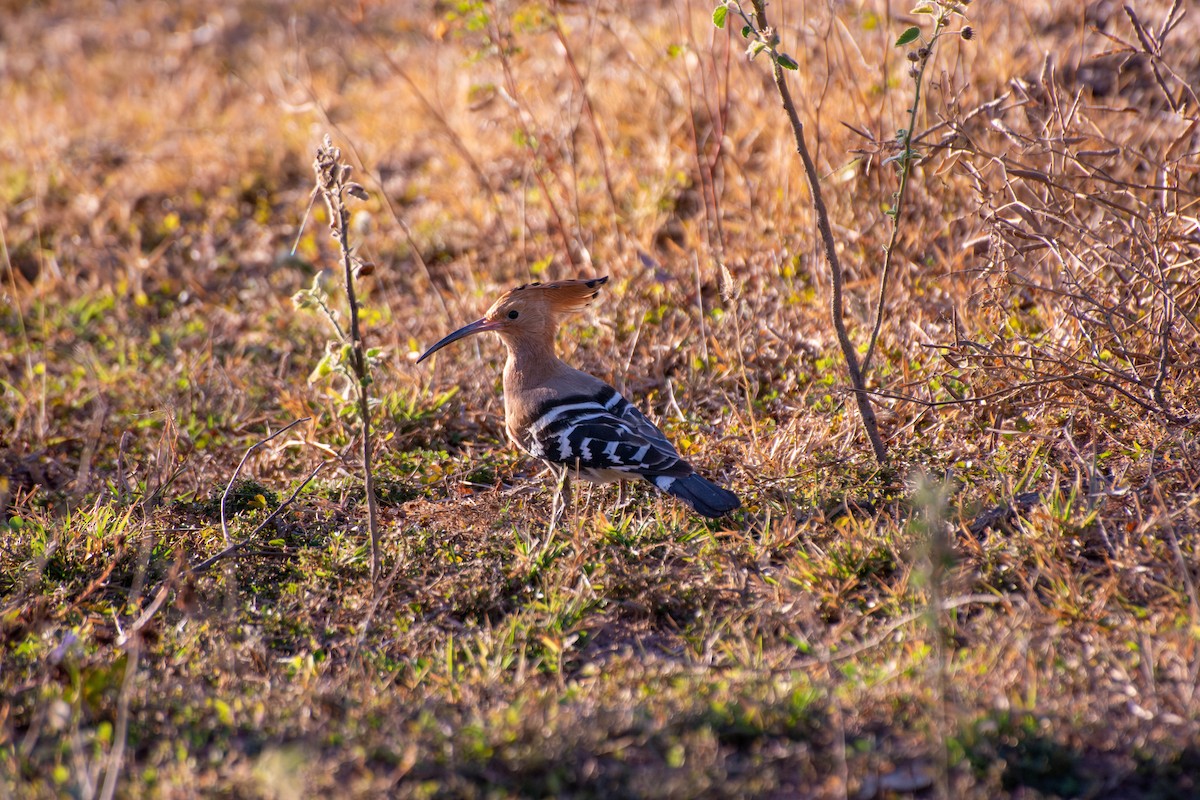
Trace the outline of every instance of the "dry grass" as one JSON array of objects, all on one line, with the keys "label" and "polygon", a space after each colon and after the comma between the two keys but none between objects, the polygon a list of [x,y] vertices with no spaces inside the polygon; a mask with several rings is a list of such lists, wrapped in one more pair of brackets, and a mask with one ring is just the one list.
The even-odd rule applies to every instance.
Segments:
[{"label": "dry grass", "polygon": [[[1194,797],[1200,790],[1200,607],[1197,600],[1200,189],[1195,8],[1159,43],[1170,2],[1133,0],[1144,36],[1118,3],[971,3],[972,40],[943,43],[933,61],[879,348],[869,377],[893,464],[877,468],[852,405],[827,312],[829,288],[800,167],[765,65],[746,62],[704,4],[514,4],[507,7],[233,3],[44,3],[8,9],[0,57],[6,112],[0,116],[0,336],[0,793],[12,796],[433,796]],[[697,463],[744,496],[743,513],[711,525],[641,489],[620,509],[611,489],[580,493],[566,534],[544,542],[551,482],[503,441],[498,341],[469,342],[418,368],[413,356],[517,281],[609,273],[611,291],[560,336],[567,359],[621,386]],[[789,76],[821,175],[848,281],[847,326],[866,348],[897,170],[887,163],[913,93],[903,52],[892,47],[908,5],[773,3],[782,46],[801,63]],[[311,189],[310,161],[325,131],[344,149],[372,198],[355,206],[351,235],[376,272],[361,284],[366,343],[389,354],[374,379],[383,578],[372,586],[356,427],[340,384],[307,380],[326,350],[324,322],[290,302],[324,270],[336,291],[338,255],[320,208],[289,256]],[[323,461],[326,469],[250,545],[200,573],[187,571],[224,548],[218,502],[245,449],[301,416],[313,418],[253,453],[229,498],[230,535],[244,538]]]}]

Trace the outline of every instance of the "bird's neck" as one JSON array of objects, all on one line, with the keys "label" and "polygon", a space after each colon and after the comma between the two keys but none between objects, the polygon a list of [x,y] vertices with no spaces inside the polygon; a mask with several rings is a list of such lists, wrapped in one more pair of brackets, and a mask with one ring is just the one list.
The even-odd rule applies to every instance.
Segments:
[{"label": "bird's neck", "polygon": [[518,392],[544,385],[558,372],[565,368],[565,364],[555,354],[553,336],[528,336],[526,337],[504,337],[508,353],[504,374],[504,384],[506,393]]}]

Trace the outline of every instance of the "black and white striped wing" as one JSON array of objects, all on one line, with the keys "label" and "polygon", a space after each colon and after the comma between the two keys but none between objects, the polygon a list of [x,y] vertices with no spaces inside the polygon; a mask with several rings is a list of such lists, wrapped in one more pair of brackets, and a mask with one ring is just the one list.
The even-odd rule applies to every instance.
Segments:
[{"label": "black and white striped wing", "polygon": [[582,471],[625,473],[630,477],[662,475],[687,475],[692,470],[679,456],[672,445],[645,416],[610,387],[605,386],[595,395],[574,395],[548,401],[540,408],[525,437],[525,448],[536,457]]},{"label": "black and white striped wing", "polygon": [[658,428],[635,406],[618,395],[620,401],[614,409],[614,413],[618,414],[624,422],[632,427],[635,432],[651,442],[673,454],[678,458],[678,454],[674,447]]}]

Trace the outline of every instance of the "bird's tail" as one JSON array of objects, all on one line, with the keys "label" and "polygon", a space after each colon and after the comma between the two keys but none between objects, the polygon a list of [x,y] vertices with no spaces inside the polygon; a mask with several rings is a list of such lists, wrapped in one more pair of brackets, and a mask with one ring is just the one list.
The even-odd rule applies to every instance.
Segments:
[{"label": "bird's tail", "polygon": [[661,478],[654,481],[657,486],[683,502],[699,514],[709,518],[717,518],[733,511],[741,505],[739,498],[733,493],[694,473],[685,477],[670,479],[669,484]]}]

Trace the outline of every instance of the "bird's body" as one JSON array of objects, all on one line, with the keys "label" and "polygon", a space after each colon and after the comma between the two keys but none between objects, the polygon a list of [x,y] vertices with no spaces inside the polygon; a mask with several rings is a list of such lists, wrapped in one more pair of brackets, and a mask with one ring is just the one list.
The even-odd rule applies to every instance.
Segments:
[{"label": "bird's body", "polygon": [[565,484],[568,475],[599,483],[641,478],[679,499],[701,515],[716,518],[741,506],[737,496],[699,476],[651,421],[604,381],[565,364],[554,352],[554,334],[561,315],[582,308],[593,299],[607,278],[526,285],[509,291],[495,303],[484,318],[449,335],[429,349],[420,359],[463,336],[489,329],[500,334],[508,350],[503,382],[507,434],[520,449],[552,466]]}]

